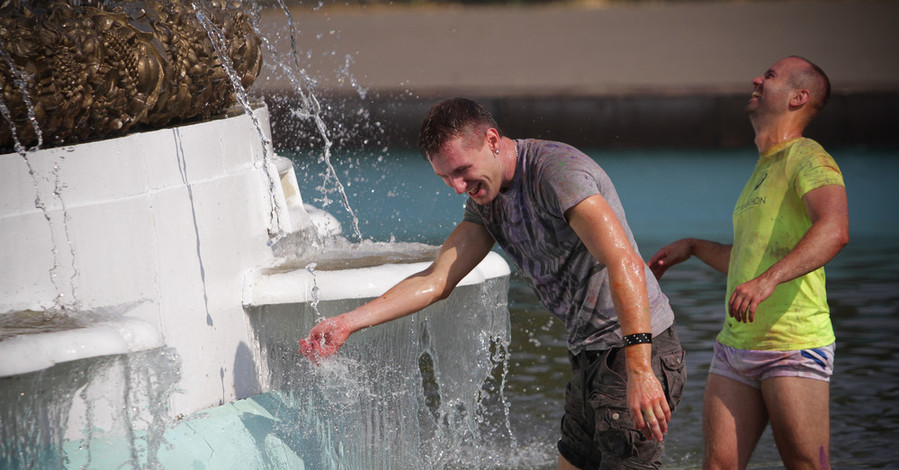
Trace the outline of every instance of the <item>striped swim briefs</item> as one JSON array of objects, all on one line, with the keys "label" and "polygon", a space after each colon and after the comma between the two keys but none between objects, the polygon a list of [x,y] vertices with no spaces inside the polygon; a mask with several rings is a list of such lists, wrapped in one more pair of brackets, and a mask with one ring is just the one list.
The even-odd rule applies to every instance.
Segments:
[{"label": "striped swim briefs", "polygon": [[708,372],[730,378],[755,388],[760,388],[761,381],[774,377],[799,377],[815,379],[829,382],[830,378],[833,373],[835,347],[834,343],[822,347],[799,350],[778,351],[774,350],[745,350],[733,348],[715,341],[714,348],[714,354]]}]

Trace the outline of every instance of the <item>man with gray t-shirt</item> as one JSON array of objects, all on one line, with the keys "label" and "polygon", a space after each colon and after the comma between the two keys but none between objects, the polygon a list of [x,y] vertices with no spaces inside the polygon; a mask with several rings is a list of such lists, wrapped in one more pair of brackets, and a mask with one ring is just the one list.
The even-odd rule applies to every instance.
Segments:
[{"label": "man with gray t-shirt", "polygon": [[567,144],[537,140],[515,140],[502,136],[493,118],[482,106],[468,99],[457,98],[440,101],[425,116],[418,143],[437,175],[456,191],[469,196],[463,220],[443,244],[434,262],[427,269],[400,282],[382,296],[352,311],[320,322],[300,344],[300,351],[313,358],[334,354],[353,332],[415,312],[445,297],[488,253],[497,242],[526,278],[543,305],[565,323],[573,376],[567,388],[559,445],[559,468],[659,468],[663,436],[685,385],[684,353],[677,338],[669,302],[639,254],[614,187],[602,168],[581,152]]}]

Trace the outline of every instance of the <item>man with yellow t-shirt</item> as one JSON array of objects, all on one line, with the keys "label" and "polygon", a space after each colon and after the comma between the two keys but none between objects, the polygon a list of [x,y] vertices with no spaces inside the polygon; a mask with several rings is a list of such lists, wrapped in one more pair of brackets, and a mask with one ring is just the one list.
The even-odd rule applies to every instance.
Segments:
[{"label": "man with yellow t-shirt", "polygon": [[830,83],[823,71],[807,60],[793,55],[779,61],[752,82],[754,89],[746,110],[755,131],[755,142],[760,154],[758,163],[737,201],[733,214],[734,240],[731,246],[705,240],[681,239],[663,248],[650,259],[649,266],[658,278],[670,267],[694,256],[727,275],[727,316],[716,342],[703,402],[704,469],[744,468],[769,420],[780,455],[787,468],[829,468],[829,380],[833,370],[835,340],[826,297],[824,267],[848,242],[848,207],[842,176],[834,160],[819,144],[802,136],[803,130],[829,99]]}]

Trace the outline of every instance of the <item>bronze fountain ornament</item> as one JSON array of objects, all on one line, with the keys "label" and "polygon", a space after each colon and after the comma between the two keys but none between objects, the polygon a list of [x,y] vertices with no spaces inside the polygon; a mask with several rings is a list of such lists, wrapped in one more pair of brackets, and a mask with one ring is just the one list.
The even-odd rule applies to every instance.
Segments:
[{"label": "bronze fountain ornament", "polygon": [[[234,88],[209,36],[191,2],[160,0],[120,1],[0,0],[0,129],[0,151],[66,145],[123,135],[129,132],[151,129],[222,115],[235,102]],[[245,90],[258,76],[262,63],[260,41],[251,24],[251,17],[238,2],[197,0],[196,5],[225,38],[223,49]]]}]

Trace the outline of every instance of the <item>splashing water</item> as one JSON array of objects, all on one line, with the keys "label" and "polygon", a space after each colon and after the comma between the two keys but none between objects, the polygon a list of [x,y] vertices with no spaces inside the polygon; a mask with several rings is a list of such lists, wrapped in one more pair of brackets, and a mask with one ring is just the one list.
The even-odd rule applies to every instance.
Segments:
[{"label": "splashing water", "polygon": [[281,228],[281,220],[280,207],[275,200],[277,178],[271,174],[270,168],[272,160],[270,154],[270,141],[265,137],[265,133],[250,105],[248,96],[234,68],[230,58],[225,49],[226,42],[221,32],[196,3],[192,3],[197,18],[205,30],[217,53],[224,69],[232,84],[235,98],[250,118],[262,143],[263,158],[261,164],[263,170],[269,182],[269,195],[271,208],[270,246],[285,235]]},{"label": "splashing water", "polygon": [[353,74],[349,71],[353,62],[352,55],[346,54],[344,64],[338,71],[338,76],[341,77],[341,81],[348,80],[353,88],[356,90],[360,98],[364,100],[366,97],[368,90],[360,85]]},{"label": "splashing water", "polygon": [[315,269],[318,265],[315,263],[310,263],[305,266],[306,271],[310,273],[313,277],[313,286],[311,290],[311,300],[310,305],[315,313],[316,322],[324,318],[317,308],[319,301],[319,289],[315,275]]},{"label": "splashing water", "polygon": [[[292,110],[291,114],[298,119],[305,120],[311,119],[314,123],[318,132],[324,143],[322,159],[328,169],[328,173],[333,180],[341,197],[343,205],[351,217],[354,234],[359,242],[363,239],[359,226],[358,218],[351,206],[344,187],[331,161],[331,150],[333,146],[333,141],[321,115],[321,105],[314,95],[308,89],[312,81],[300,66],[298,50],[296,46],[296,31],[292,15],[283,0],[278,0],[279,5],[284,13],[288,23],[291,51],[295,69],[299,71],[302,78],[302,83],[297,77],[292,70],[276,58],[277,65],[285,72],[301,99],[301,108]],[[271,56],[277,58],[274,47],[267,38],[263,38]]]},{"label": "splashing water", "polygon": [[[312,305],[267,305],[247,311],[266,358],[274,392],[265,395],[278,404],[268,407],[279,424],[278,436],[286,442],[295,442],[307,467],[344,469],[385,468],[506,468],[528,452],[513,436],[509,422],[509,404],[504,393],[509,365],[509,326],[506,305],[502,300],[506,280],[490,280],[484,285],[459,287],[450,298],[417,314],[357,332],[338,354],[314,364],[296,354],[292,331],[307,331],[315,321]],[[357,301],[321,301],[314,310],[327,316],[355,307]]]},{"label": "splashing water", "polygon": [[[293,71],[280,60],[275,59],[277,64],[288,76],[302,100],[302,107],[291,114],[300,119],[312,119],[320,136],[324,140],[323,159],[342,199],[343,205],[352,218],[354,234],[359,242],[363,239],[359,226],[358,218],[351,206],[344,186],[331,162],[331,150],[333,143],[325,123],[321,116],[321,105],[311,92],[307,93],[303,82],[307,84],[312,82],[299,65],[299,58],[296,47],[294,22],[289,10],[282,0],[278,0],[279,4],[287,17],[290,30],[290,38],[294,67],[299,71],[303,81],[301,82]],[[245,111],[252,119],[257,129],[264,148],[263,166],[270,182],[270,190],[274,195],[275,179],[269,174],[268,165],[270,159],[268,152],[269,142],[265,138],[262,129],[251,110],[247,94],[238,77],[224,48],[225,41],[221,33],[194,2],[194,8],[198,19],[206,30],[220,58],[229,78],[232,83],[236,98]],[[280,210],[272,199],[273,225],[279,227]],[[261,38],[273,57],[277,57],[270,41],[266,37]],[[273,235],[269,245],[276,243],[286,234],[280,232]]]}]

